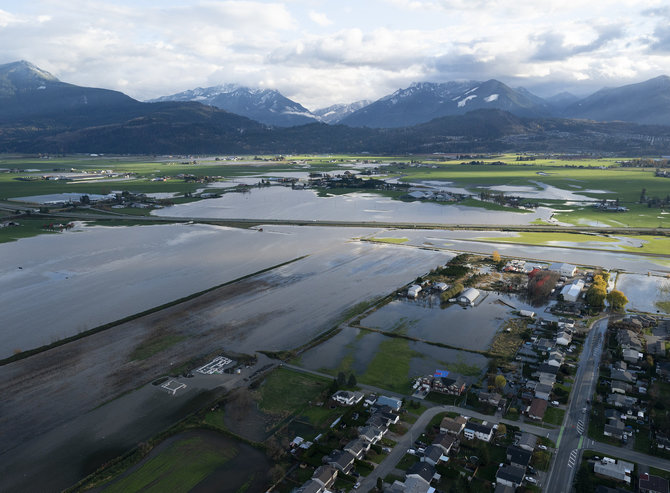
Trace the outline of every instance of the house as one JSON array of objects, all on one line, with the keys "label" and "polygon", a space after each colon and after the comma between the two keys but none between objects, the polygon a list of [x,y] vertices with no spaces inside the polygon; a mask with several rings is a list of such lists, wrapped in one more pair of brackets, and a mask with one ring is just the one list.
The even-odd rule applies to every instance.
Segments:
[{"label": "house", "polygon": [[657,448],[670,450],[670,438],[664,433],[660,432],[656,432],[655,437],[655,439],[657,444]]},{"label": "house", "polygon": [[631,385],[624,382],[612,380],[610,383],[611,387],[611,391],[612,393],[616,393],[624,395],[632,390],[632,386]]},{"label": "house", "polygon": [[433,289],[434,289],[439,292],[443,292],[447,290],[449,286],[445,283],[443,282],[438,282],[433,285]]},{"label": "house", "polygon": [[643,355],[638,351],[634,349],[630,348],[624,348],[622,352],[622,356],[624,360],[625,361],[629,363],[636,363],[641,359]]},{"label": "house", "polygon": [[421,479],[429,484],[432,480],[435,474],[435,470],[434,467],[426,462],[420,462],[422,461],[416,463],[407,470],[406,474],[406,478],[410,478],[412,477]]},{"label": "house", "polygon": [[512,445],[507,447],[506,452],[506,458],[509,463],[513,466],[519,467],[525,471],[529,464],[532,456],[532,452],[523,449],[517,446]]},{"label": "house", "polygon": [[538,350],[542,352],[547,352],[552,350],[555,346],[554,342],[549,340],[545,338],[541,338],[536,341],[535,345]]},{"label": "house", "polygon": [[625,329],[619,329],[617,332],[616,338],[618,345],[624,348],[634,349],[639,352],[643,351],[644,345],[639,335],[635,332],[631,330]]},{"label": "house", "polygon": [[408,288],[407,295],[408,298],[417,298],[417,297],[422,290],[422,286],[414,284],[416,285],[412,285]]},{"label": "house", "polygon": [[532,318],[531,319],[535,318],[536,315],[535,312],[527,310],[520,310],[518,314],[522,317]]},{"label": "house", "polygon": [[628,409],[633,408],[631,407],[637,403],[637,399],[630,396],[624,395],[618,394],[613,394],[609,395],[607,399],[607,403],[614,406],[618,408]]},{"label": "house", "polygon": [[366,407],[372,406],[376,403],[377,397],[375,394],[370,394],[365,397],[364,404]]},{"label": "house", "polygon": [[381,440],[387,429],[386,427],[371,426],[370,425],[359,428],[359,438],[360,438],[372,444],[374,444]]},{"label": "house", "polygon": [[313,479],[308,479],[295,493],[324,493],[329,490],[317,481]]},{"label": "house", "polygon": [[333,467],[329,465],[322,465],[317,468],[312,476],[312,479],[318,482],[327,489],[331,487],[335,482],[338,474],[338,470]]},{"label": "house", "polygon": [[402,400],[396,398],[384,396],[381,396],[377,399],[376,406],[380,407],[383,406],[387,406],[396,411],[400,410],[402,406]]},{"label": "house", "polygon": [[631,384],[636,382],[636,378],[631,372],[627,371],[617,371],[611,372],[610,378],[614,381],[622,382]]},{"label": "house", "polygon": [[634,464],[625,461],[612,459],[607,457],[602,457],[604,458],[594,463],[594,470],[595,474],[610,478],[630,484],[631,482],[631,476],[634,468]]},{"label": "house", "polygon": [[628,364],[624,361],[616,361],[612,366],[611,370],[622,371],[626,371],[628,368]]},{"label": "house", "polygon": [[525,470],[511,465],[504,465],[500,467],[496,473],[496,483],[513,488],[520,486],[523,481],[525,473]]},{"label": "house", "polygon": [[465,427],[463,432],[465,437],[466,438],[471,440],[475,438],[489,443],[493,436],[493,428],[488,426],[484,424],[480,424],[469,421]]},{"label": "house", "polygon": [[568,277],[573,277],[577,270],[576,266],[570,264],[564,263],[553,263],[549,265],[548,270],[555,272],[558,272],[561,276]]},{"label": "house", "polygon": [[532,419],[539,420],[543,419],[547,409],[548,405],[548,399],[534,398],[531,403],[528,409],[528,416]]},{"label": "house", "polygon": [[554,350],[550,351],[548,360],[546,362],[547,365],[552,366],[559,368],[563,364],[564,360],[564,354],[561,352],[557,350]]},{"label": "house", "polygon": [[539,399],[549,400],[550,395],[552,391],[553,387],[552,385],[542,383],[536,384],[534,396]]},{"label": "house", "polygon": [[[528,451],[533,452],[537,443],[537,437],[532,434],[524,432],[518,439],[517,446],[523,449]],[[547,401],[542,401],[545,402]]]},{"label": "house", "polygon": [[458,436],[464,429],[467,423],[467,419],[462,416],[458,416],[455,418],[447,417],[443,418],[440,425],[440,429],[441,433],[446,433]]},{"label": "house", "polygon": [[364,395],[363,393],[355,391],[354,392],[341,390],[332,395],[332,399],[339,403],[343,405],[350,406],[357,404],[363,399]]},{"label": "house", "polygon": [[341,450],[334,450],[327,456],[323,458],[323,463],[330,465],[335,468],[339,471],[345,474],[349,473],[353,467],[355,458],[351,453]]},{"label": "house", "polygon": [[669,491],[668,480],[665,479],[658,476],[647,474],[649,473],[639,474],[639,480],[638,484],[640,493],[668,493]]},{"label": "house", "polygon": [[458,439],[453,435],[446,433],[441,433],[437,435],[432,444],[433,445],[442,449],[444,456],[448,455],[452,450],[458,448]]},{"label": "house", "polygon": [[398,480],[394,481],[390,488],[385,489],[385,493],[434,493],[435,489],[427,482],[421,478],[417,477],[407,477],[402,483]]},{"label": "house", "polygon": [[474,288],[470,287],[463,292],[458,298],[458,302],[465,304],[474,305],[475,300],[480,296],[480,291]]},{"label": "house", "polygon": [[616,418],[610,418],[604,427],[604,435],[612,437],[618,439],[622,439],[624,434],[624,423],[620,419]]},{"label": "house", "polygon": [[580,295],[585,285],[583,280],[579,279],[570,284],[566,284],[562,289],[560,294],[562,295],[564,301],[569,302],[576,302]]},{"label": "house", "polygon": [[557,333],[556,339],[556,343],[557,345],[568,346],[572,341],[572,336],[569,332],[565,331],[561,331]]},{"label": "house", "polygon": [[461,395],[465,389],[466,384],[462,377],[458,376],[452,377],[433,377],[431,384],[431,390],[452,395]]},{"label": "house", "polygon": [[499,393],[492,393],[480,391],[478,397],[479,402],[485,403],[495,407],[498,407],[501,401],[502,397]]},{"label": "house", "polygon": [[537,371],[538,373],[538,378],[541,383],[549,383],[554,384],[556,377],[560,367],[549,365],[545,363],[540,365]]},{"label": "house", "polygon": [[448,457],[444,455],[442,448],[434,445],[431,445],[425,448],[423,457],[421,457],[421,461],[426,462],[434,466],[441,462],[444,462],[448,460]]},{"label": "house", "polygon": [[357,459],[362,459],[369,450],[370,448],[370,443],[362,439],[358,438],[351,441],[346,445],[343,448],[344,451],[349,453]]}]

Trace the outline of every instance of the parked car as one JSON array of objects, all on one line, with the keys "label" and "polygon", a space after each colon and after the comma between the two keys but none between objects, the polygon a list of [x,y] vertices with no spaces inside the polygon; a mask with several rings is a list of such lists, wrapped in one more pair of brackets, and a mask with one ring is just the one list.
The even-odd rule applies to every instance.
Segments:
[{"label": "parked car", "polygon": [[530,483],[533,484],[537,484],[537,480],[534,478],[530,476],[525,476],[525,480]]},{"label": "parked car", "polygon": [[542,450],[547,450],[547,447],[545,445],[540,444],[539,443],[538,448]]}]

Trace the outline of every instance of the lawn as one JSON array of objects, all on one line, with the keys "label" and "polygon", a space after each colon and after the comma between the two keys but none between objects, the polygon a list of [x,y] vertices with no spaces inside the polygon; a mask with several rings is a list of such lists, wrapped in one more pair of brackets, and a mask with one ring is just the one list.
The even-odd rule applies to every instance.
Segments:
[{"label": "lawn", "polygon": [[409,373],[411,360],[420,354],[410,348],[410,341],[400,338],[389,337],[381,342],[375,355],[369,363],[364,374],[359,377],[360,382],[399,393],[405,394],[410,392],[410,382]]},{"label": "lawn", "polygon": [[[19,218],[12,221],[19,223],[19,226],[11,226],[0,228],[0,243],[15,241],[19,239],[35,236],[41,234],[71,234],[71,231],[61,233],[44,230],[42,225],[52,222],[47,219],[29,219]],[[5,222],[1,218],[0,222]]]},{"label": "lawn", "polygon": [[563,421],[565,413],[565,410],[555,407],[548,407],[545,414],[543,421],[550,424],[561,425]]},{"label": "lawn", "polygon": [[161,493],[165,491],[180,492],[185,492],[190,490],[215,470],[237,455],[238,451],[235,447],[218,447],[198,437],[194,437],[177,441],[146,462],[137,469],[105,489],[108,493],[152,492]]},{"label": "lawn", "polygon": [[374,238],[369,238],[368,241],[375,242],[384,243],[397,244],[401,244],[405,243],[409,241],[409,238],[403,237],[404,238],[382,237],[372,237]]},{"label": "lawn", "polygon": [[178,334],[161,332],[144,340],[134,349],[130,356],[130,361],[142,361],[152,356],[169,348],[185,339],[186,336]]},{"label": "lawn", "polygon": [[260,388],[260,407],[263,411],[284,416],[291,415],[302,409],[308,402],[316,400],[328,387],[331,382],[323,378],[290,370],[285,368],[281,368],[272,372],[265,380]]}]

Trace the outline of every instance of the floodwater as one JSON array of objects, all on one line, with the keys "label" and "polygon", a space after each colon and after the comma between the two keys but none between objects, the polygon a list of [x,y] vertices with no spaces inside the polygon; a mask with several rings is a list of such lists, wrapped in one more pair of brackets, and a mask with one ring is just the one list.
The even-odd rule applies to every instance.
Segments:
[{"label": "floodwater", "polygon": [[[496,243],[488,243],[477,241],[471,241],[479,238],[506,237],[509,233],[494,231],[403,230],[392,230],[394,236],[409,238],[405,246],[427,247],[449,251],[461,251],[489,255],[497,250],[502,256],[547,262],[564,262],[576,265],[591,266],[598,266],[608,269],[625,271],[631,273],[653,273],[662,274],[670,272],[670,265],[667,258],[648,256],[641,256],[625,252],[612,252],[584,249],[580,243],[574,243],[574,248],[568,248]],[[376,234],[383,238],[387,231]]]},{"label": "floodwater", "polygon": [[[535,310],[531,306],[520,300],[517,296],[484,291],[480,291],[482,295],[475,302],[475,306],[465,308],[453,302],[442,308],[438,297],[431,295],[415,300],[399,298],[384,306],[361,321],[362,326],[391,332],[399,330],[410,336],[427,341],[441,343],[460,348],[483,351],[488,349],[495,335],[501,328],[505,321],[513,316],[513,309]],[[547,318],[545,313],[539,315]]]},{"label": "floodwater", "polygon": [[650,276],[638,274],[621,274],[617,277],[616,288],[624,293],[629,301],[625,309],[653,313],[665,313],[655,304],[660,301],[670,301],[670,279],[666,277],[662,277],[654,275]]},{"label": "floodwater", "polygon": [[70,192],[68,193],[60,193],[44,195],[30,196],[12,198],[11,200],[30,203],[43,204],[51,202],[61,202],[78,201],[84,195],[88,195],[91,200],[101,200],[111,198],[115,198],[115,194],[104,195],[96,194],[91,194],[83,192]]},{"label": "floodwater", "polygon": [[170,217],[270,219],[353,221],[404,222],[467,224],[528,224],[537,219],[549,220],[552,212],[550,208],[539,208],[531,213],[520,213],[504,211],[488,211],[480,208],[415,201],[411,202],[398,201],[375,193],[353,193],[320,198],[314,190],[293,190],[287,187],[266,187],[252,190],[242,194],[225,194],[219,198],[176,205],[153,211],[153,215]]},{"label": "floodwater", "polygon": [[[114,228],[97,226],[58,235],[43,235],[0,245],[0,290],[3,294],[3,326],[0,332],[0,357],[10,356],[14,351],[30,349],[148,309],[302,256],[311,255],[296,264],[283,267],[274,273],[280,286],[272,296],[276,301],[271,303],[266,292],[260,292],[252,304],[248,298],[239,299],[240,313],[231,306],[226,309],[234,320],[265,313],[291,334],[298,333],[308,312],[314,318],[307,332],[312,336],[339,313],[360,301],[385,294],[426,270],[426,266],[446,261],[451,255],[416,250],[405,252],[399,249],[348,241],[350,237],[361,236],[370,231],[344,228],[265,227],[263,232],[204,225],[179,224]],[[302,343],[304,335],[282,342],[280,334],[274,333],[276,346],[287,346],[294,342]],[[273,314],[291,309],[290,316],[283,318]],[[264,336],[249,335],[263,347]]]},{"label": "floodwater", "polygon": [[[336,335],[316,348],[308,350],[301,355],[300,366],[317,371],[336,371],[342,368],[343,363],[349,364],[348,371],[352,371],[359,376],[365,373],[370,362],[377,353],[379,345],[388,338],[384,334],[368,331],[353,327],[346,327]],[[409,368],[408,379],[433,373],[437,369],[445,369],[455,365],[467,365],[471,367],[478,367],[483,370],[488,366],[488,359],[481,355],[459,350],[444,348],[421,342],[408,341],[409,347],[418,355],[411,359]],[[464,378],[475,381],[476,377],[470,376]]]}]

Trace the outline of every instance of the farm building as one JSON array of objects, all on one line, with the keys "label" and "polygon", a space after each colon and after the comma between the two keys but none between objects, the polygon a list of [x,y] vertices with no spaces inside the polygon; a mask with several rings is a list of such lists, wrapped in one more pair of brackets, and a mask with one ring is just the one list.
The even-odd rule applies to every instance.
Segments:
[{"label": "farm building", "polygon": [[474,305],[475,300],[480,296],[480,291],[472,287],[467,289],[458,297],[458,302],[466,304]]},{"label": "farm building", "polygon": [[567,285],[562,289],[561,294],[564,300],[570,302],[575,302],[578,298],[581,292],[584,287],[584,281],[580,279],[571,284]]},{"label": "farm building", "polygon": [[578,269],[573,265],[565,263],[553,263],[547,268],[551,271],[558,272],[562,276],[569,277],[573,277]]},{"label": "farm building", "polygon": [[409,287],[407,292],[407,296],[410,298],[416,298],[421,291],[422,289],[421,285],[416,285],[416,284]]}]

